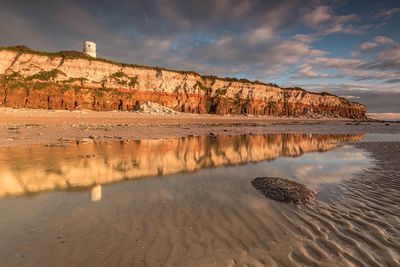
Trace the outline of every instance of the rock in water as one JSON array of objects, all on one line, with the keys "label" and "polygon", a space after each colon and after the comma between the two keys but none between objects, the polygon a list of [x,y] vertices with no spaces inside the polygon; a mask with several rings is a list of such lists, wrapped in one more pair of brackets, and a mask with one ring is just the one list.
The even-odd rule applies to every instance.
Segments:
[{"label": "rock in water", "polygon": [[280,201],[290,202],[296,204],[303,203],[307,203],[315,199],[315,193],[304,185],[284,178],[272,177],[258,177],[251,182],[254,187],[260,191],[267,197],[275,200]]}]

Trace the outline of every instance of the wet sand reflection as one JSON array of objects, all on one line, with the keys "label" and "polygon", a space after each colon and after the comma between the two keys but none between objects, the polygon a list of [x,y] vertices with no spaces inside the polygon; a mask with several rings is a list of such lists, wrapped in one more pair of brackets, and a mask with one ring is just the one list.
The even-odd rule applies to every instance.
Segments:
[{"label": "wet sand reflection", "polygon": [[[279,157],[296,157],[308,152],[327,151],[336,148],[339,142],[346,141],[359,141],[363,138],[363,134],[349,135],[278,134],[267,134],[263,135],[252,135],[194,136],[182,138],[155,140],[141,140],[128,143],[102,143],[73,145],[66,147],[25,146],[2,148],[0,152],[0,197],[26,195],[51,190],[73,190],[91,187],[91,201],[99,201],[101,197],[101,185],[129,179],[168,175],[227,165],[234,165],[275,159]],[[86,157],[94,153],[95,157]]]}]

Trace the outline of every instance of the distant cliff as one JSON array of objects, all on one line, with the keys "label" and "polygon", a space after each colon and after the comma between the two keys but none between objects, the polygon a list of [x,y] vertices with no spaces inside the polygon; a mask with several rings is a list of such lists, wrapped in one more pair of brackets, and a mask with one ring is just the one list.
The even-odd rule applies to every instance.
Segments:
[{"label": "distant cliff", "polygon": [[103,59],[95,59],[75,51],[65,51],[56,53],[38,52],[25,47],[6,47],[0,49],[0,106],[24,108],[63,109],[69,110],[80,109],[88,109],[100,111],[113,110],[134,110],[142,103],[148,101],[155,102],[178,111],[193,113],[273,115],[275,116],[338,117],[361,119],[366,118],[366,106],[326,93],[316,93],[308,92],[300,88],[281,88],[276,85],[231,78],[222,78],[211,76],[203,76],[191,71],[175,71],[162,68],[133,65],[118,63]]}]

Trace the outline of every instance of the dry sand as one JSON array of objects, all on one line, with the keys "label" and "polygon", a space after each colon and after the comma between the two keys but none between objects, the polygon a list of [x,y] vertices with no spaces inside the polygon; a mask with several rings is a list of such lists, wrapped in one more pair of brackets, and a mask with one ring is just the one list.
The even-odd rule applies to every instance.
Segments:
[{"label": "dry sand", "polygon": [[353,122],[349,120],[320,120],[266,117],[202,115],[194,114],[164,115],[142,114],[128,112],[58,111],[0,108],[0,146],[10,146],[24,144],[55,144],[73,142],[79,140],[112,141],[146,139],[169,138],[193,135],[203,135],[212,132],[218,134],[273,133],[291,133],[295,132],[310,133],[400,133],[400,124],[396,122],[387,127],[383,123],[361,122]]}]

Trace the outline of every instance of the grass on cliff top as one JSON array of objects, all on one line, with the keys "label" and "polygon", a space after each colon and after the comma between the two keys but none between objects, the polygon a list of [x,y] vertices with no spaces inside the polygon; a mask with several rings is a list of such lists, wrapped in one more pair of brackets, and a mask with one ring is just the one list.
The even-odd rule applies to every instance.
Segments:
[{"label": "grass on cliff top", "polygon": [[[108,63],[116,65],[123,67],[133,67],[146,69],[160,71],[160,70],[169,71],[175,72],[183,74],[191,74],[196,76],[200,76],[204,80],[219,80],[231,82],[248,83],[263,85],[272,87],[279,88],[286,90],[297,90],[305,92],[312,94],[326,96],[333,96],[343,100],[349,103],[353,103],[360,104],[356,102],[351,102],[345,98],[337,96],[333,94],[325,92],[320,93],[308,91],[302,88],[298,87],[289,87],[285,88],[273,83],[266,83],[255,80],[256,81],[252,81],[245,79],[241,79],[230,77],[222,77],[207,75],[201,75],[194,71],[189,71],[177,70],[169,69],[161,67],[156,67],[133,64],[122,63],[102,58],[94,58],[87,55],[82,52],[72,50],[70,51],[49,52],[37,51],[23,45],[17,45],[19,46],[0,47],[0,51],[4,50],[17,52],[20,53],[26,53],[38,55],[46,56],[51,58],[60,57],[64,59],[84,59]],[[136,81],[133,82],[135,85]]]},{"label": "grass on cliff top", "polygon": [[0,47],[0,51],[4,50],[11,51],[19,53],[25,53],[38,55],[42,56],[46,56],[50,58],[55,58],[60,57],[64,59],[87,59],[87,60],[103,62],[124,67],[134,67],[154,70],[158,70],[171,71],[180,73],[185,74],[191,74],[200,76],[201,75],[193,71],[174,70],[161,67],[154,67],[134,64],[130,64],[118,62],[102,58],[94,58],[83,53],[78,51],[73,50],[69,51],[49,52],[37,51],[29,48],[29,47],[21,45],[17,45],[19,46]]}]

